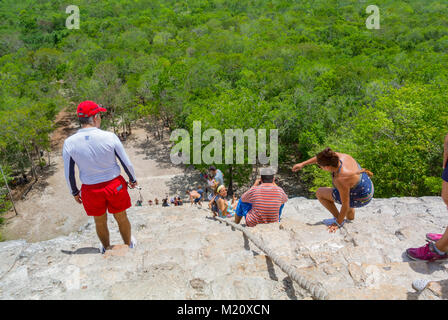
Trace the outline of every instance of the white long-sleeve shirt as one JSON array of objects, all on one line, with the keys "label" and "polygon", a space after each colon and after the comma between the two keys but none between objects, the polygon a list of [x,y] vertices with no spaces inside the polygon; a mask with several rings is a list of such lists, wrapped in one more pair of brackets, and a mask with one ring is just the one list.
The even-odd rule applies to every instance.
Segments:
[{"label": "white long-sleeve shirt", "polygon": [[83,184],[89,185],[109,181],[120,175],[121,170],[116,160],[118,157],[131,183],[136,181],[134,170],[130,161],[119,138],[113,133],[101,130],[95,127],[90,127],[78,130],[78,132],[65,140],[63,148],[63,153],[65,176],[67,183],[72,195],[77,195],[79,191],[76,184],[75,173],[74,168],[76,163],[79,170],[80,179]]}]

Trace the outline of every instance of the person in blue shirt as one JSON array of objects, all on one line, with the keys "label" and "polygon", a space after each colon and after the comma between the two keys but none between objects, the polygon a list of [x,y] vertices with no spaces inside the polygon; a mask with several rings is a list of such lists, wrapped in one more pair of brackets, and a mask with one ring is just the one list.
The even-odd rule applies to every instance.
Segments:
[{"label": "person in blue shirt", "polygon": [[210,178],[215,180],[218,184],[219,185],[224,185],[224,179],[222,171],[218,169],[214,166],[210,166],[209,168]]}]

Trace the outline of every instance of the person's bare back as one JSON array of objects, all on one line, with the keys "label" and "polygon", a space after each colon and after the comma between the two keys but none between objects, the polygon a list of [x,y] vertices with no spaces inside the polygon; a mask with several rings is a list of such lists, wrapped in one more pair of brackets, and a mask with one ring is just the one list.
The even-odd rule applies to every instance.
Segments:
[{"label": "person's bare back", "polygon": [[201,195],[195,190],[191,191],[190,192],[190,198],[195,199],[200,197]]},{"label": "person's bare back", "polygon": [[341,182],[344,184],[348,184],[350,188],[354,187],[359,181],[360,177],[360,168],[357,161],[354,158],[347,154],[341,153],[336,152],[336,154],[339,158],[343,165],[341,167],[340,172],[334,175],[334,180]]},{"label": "person's bare back", "polygon": [[202,189],[197,189],[199,190],[195,190],[187,191],[187,193],[189,196],[190,201],[191,205],[196,204],[202,206],[201,199],[202,201],[202,196],[203,192]]}]

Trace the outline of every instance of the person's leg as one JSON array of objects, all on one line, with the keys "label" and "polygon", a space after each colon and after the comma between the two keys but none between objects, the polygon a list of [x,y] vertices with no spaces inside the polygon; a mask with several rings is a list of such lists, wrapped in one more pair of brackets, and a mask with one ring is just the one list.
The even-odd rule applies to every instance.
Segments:
[{"label": "person's leg", "polygon": [[[420,248],[410,248],[406,250],[407,255],[411,258],[415,260],[434,260],[443,259],[447,257],[446,253],[448,250],[448,227],[443,234],[440,239],[433,243],[430,243]],[[441,196],[448,209],[448,182],[444,180],[446,180],[446,170],[443,174],[442,192]],[[431,239],[435,236],[438,238],[441,236],[438,234],[427,234],[426,237],[432,241],[436,241]],[[435,259],[434,254],[436,254]]]},{"label": "person's leg", "polygon": [[347,214],[347,217],[345,217],[349,220],[354,220],[355,216],[355,210],[354,208],[350,208]]},{"label": "person's leg", "polygon": [[238,201],[237,206],[235,210],[235,216],[234,214],[236,224],[239,224],[242,218],[242,217],[246,217],[247,213],[249,212],[252,207],[253,206],[249,203],[246,203],[242,202],[241,197]]},{"label": "person's leg", "polygon": [[242,218],[242,216],[239,216],[235,214],[234,218],[235,216],[235,223],[238,224],[239,224]]},{"label": "person's leg", "polygon": [[434,243],[437,248],[438,249],[443,252],[447,252],[448,250],[448,229],[447,227],[441,239]]},{"label": "person's leg", "polygon": [[279,210],[279,221],[280,223],[281,217],[282,211],[284,207],[284,204],[282,204]]},{"label": "person's leg", "polygon": [[338,217],[339,213],[339,212],[336,207],[334,201],[332,194],[334,189],[326,187],[322,187],[317,190],[316,195],[318,199],[325,208],[336,218]]},{"label": "person's leg", "polygon": [[96,224],[96,230],[98,237],[100,240],[104,248],[106,249],[110,248],[110,243],[109,232],[107,224],[107,215],[106,213],[100,216],[94,216],[95,226]]},{"label": "person's leg", "polygon": [[[436,242],[435,241],[435,245],[440,251],[447,252],[448,250],[448,228],[447,228],[442,236],[442,238]],[[442,191],[441,196],[448,209],[448,182],[443,180],[442,183]]]},{"label": "person's leg", "polygon": [[114,217],[118,224],[120,233],[125,244],[129,246],[131,242],[131,226],[129,221],[127,217],[126,210],[122,212],[116,213],[115,212]]},{"label": "person's leg", "polygon": [[444,181],[442,183],[442,191],[441,196],[448,210],[448,182]]}]

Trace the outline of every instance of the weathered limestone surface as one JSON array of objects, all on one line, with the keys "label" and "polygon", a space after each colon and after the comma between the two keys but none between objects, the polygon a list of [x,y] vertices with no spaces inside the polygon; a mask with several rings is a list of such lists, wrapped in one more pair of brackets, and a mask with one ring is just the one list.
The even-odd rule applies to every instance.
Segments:
[{"label": "weathered limestone surface", "polygon": [[[310,295],[296,284],[240,232],[210,218],[209,212],[188,205],[181,207],[159,208],[149,207],[133,208],[128,211],[134,234],[139,243],[134,250],[123,245],[114,218],[109,219],[112,243],[118,245],[104,255],[99,254],[99,243],[92,220],[77,232],[43,242],[7,241],[0,244],[0,299],[309,299]],[[283,259],[294,266],[298,272],[313,281],[321,283],[328,292],[331,299],[446,299],[448,271],[445,262],[410,262],[404,254],[406,248],[424,245],[426,232],[443,232],[448,222],[448,212],[440,197],[374,199],[370,205],[357,211],[355,220],[334,234],[328,233],[323,220],[331,218],[318,201],[301,198],[291,198],[285,207],[280,223],[257,226],[248,230],[257,235]],[[423,292],[417,294],[411,286],[414,279],[433,280]]]}]

